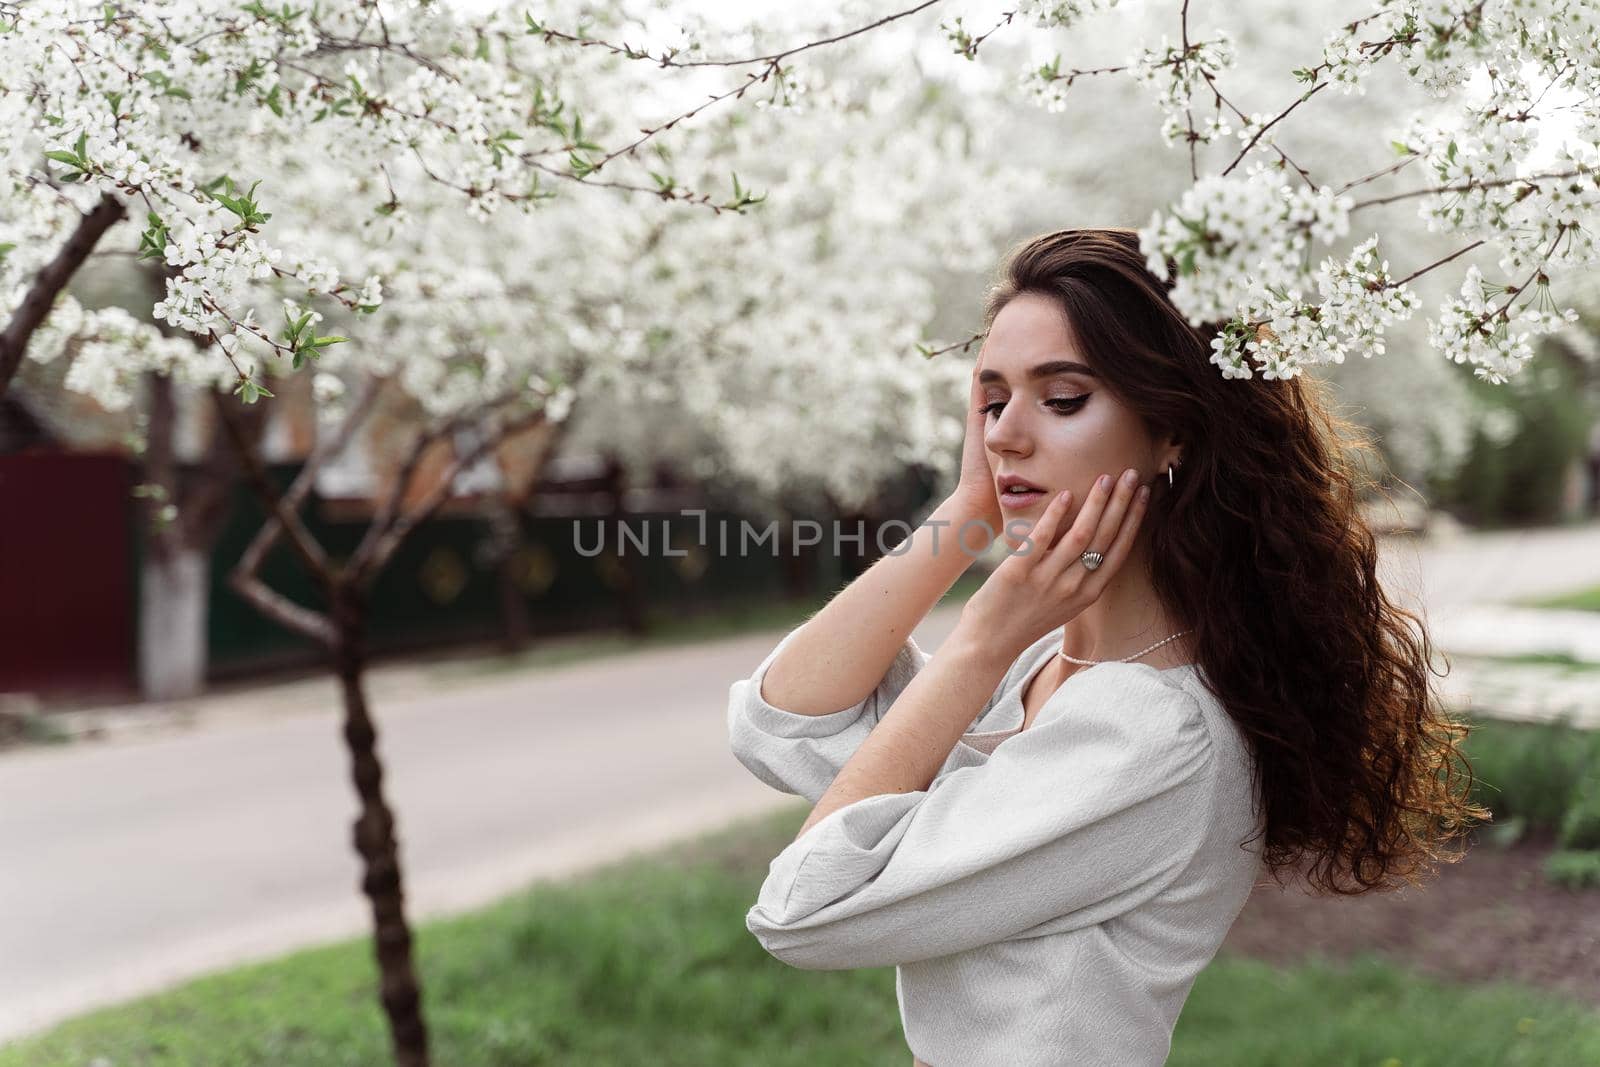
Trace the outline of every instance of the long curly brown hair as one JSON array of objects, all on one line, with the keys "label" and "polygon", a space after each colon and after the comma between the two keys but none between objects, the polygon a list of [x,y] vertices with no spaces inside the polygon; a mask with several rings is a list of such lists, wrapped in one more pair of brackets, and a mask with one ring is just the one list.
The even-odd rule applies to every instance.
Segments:
[{"label": "long curly brown hair", "polygon": [[1093,228],[1058,231],[1029,240],[1008,254],[984,307],[985,333],[1005,303],[1024,291],[1053,298],[1063,308],[1075,341],[1122,403],[1138,413],[1151,435],[1173,430],[1184,449],[1173,488],[1158,477],[1144,524],[1150,527],[1152,583],[1161,600],[1194,627],[1196,658],[1207,686],[1243,730],[1254,752],[1253,780],[1267,811],[1263,860],[1278,883],[1285,868],[1301,869],[1310,885],[1345,896],[1421,884],[1416,872],[1459,860],[1464,852],[1442,847],[1490,813],[1469,801],[1473,770],[1458,747],[1471,727],[1450,717],[1433,691],[1430,642],[1421,617],[1392,603],[1377,580],[1378,542],[1359,509],[1361,493],[1377,486],[1357,461],[1376,452],[1369,434],[1334,413],[1327,383],[1304,374],[1288,379],[1224,379],[1210,354],[1220,324],[1192,327],[1169,297],[1178,269],[1169,259],[1165,282],[1149,269],[1134,228]]}]

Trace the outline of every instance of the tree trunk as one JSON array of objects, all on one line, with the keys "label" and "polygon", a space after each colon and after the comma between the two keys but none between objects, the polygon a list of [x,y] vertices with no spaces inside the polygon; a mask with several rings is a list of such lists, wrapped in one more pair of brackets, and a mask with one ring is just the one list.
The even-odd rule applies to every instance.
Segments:
[{"label": "tree trunk", "polygon": [[[149,488],[145,495],[144,560],[141,571],[138,646],[141,696],[147,700],[170,700],[196,696],[205,688],[208,666],[208,624],[211,552],[230,514],[241,466],[234,450],[219,426],[212,432],[200,465],[182,471],[175,443],[180,412],[176,385],[167,375],[146,372],[142,400],[147,426],[141,478]],[[265,429],[268,405],[253,405],[237,416],[240,432],[252,446],[259,443]],[[165,295],[164,278],[179,274],[173,267],[144,271],[153,302]],[[177,507],[177,517],[169,521],[162,513],[169,504]],[[177,330],[161,324],[161,333],[176,337]]]},{"label": "tree trunk", "polygon": [[366,611],[364,593],[340,582],[334,589],[332,612],[338,636],[333,658],[344,702],[344,735],[350,757],[352,777],[360,803],[360,813],[353,826],[353,841],[365,867],[361,887],[369,900],[373,916],[375,953],[380,976],[380,999],[388,1017],[393,1050],[397,1067],[426,1067],[429,1063],[428,1035],[422,1011],[420,988],[413,965],[411,932],[405,917],[401,867],[394,818],[383,796],[383,770],[376,748],[376,730],[369,714],[364,688]]},{"label": "tree trunk", "polygon": [[815,546],[803,546],[799,544],[796,527],[799,517],[784,509],[781,513],[781,524],[778,550],[781,554],[786,600],[799,601],[812,597],[817,590]]},{"label": "tree trunk", "polygon": [[522,527],[518,510],[503,494],[491,494],[487,504],[487,556],[496,577],[502,629],[502,647],[509,653],[519,652],[527,646],[531,631],[531,621],[515,571],[516,552],[522,541]]},{"label": "tree trunk", "polygon": [[148,552],[143,562],[139,611],[139,660],[141,693],[146,700],[172,700],[195,696],[204,689],[207,665],[207,629],[210,583],[209,550],[187,545],[173,552]]},{"label": "tree trunk", "polygon": [[[635,636],[644,636],[648,630],[641,591],[642,573],[633,553],[622,552],[623,542],[619,533],[618,540],[618,551],[622,580],[617,596],[624,629]],[[624,466],[615,454],[608,454],[605,463],[605,474],[610,500],[610,513],[608,517],[612,530],[619,530],[628,517],[624,504]]]}]

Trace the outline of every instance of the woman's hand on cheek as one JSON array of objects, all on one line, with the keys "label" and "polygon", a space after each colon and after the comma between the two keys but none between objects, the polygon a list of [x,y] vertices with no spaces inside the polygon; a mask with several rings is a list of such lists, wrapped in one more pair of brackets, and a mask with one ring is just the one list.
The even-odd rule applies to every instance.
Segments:
[{"label": "woman's hand on cheek", "polygon": [[[1018,538],[1016,526],[1007,530],[1008,555],[964,606],[956,633],[964,640],[974,642],[1009,662],[1045,634],[1066,623],[1095,601],[1128,556],[1147,506],[1148,492],[1120,479],[1108,487],[1096,482],[1069,528],[1063,529],[1071,503],[1071,491],[1064,491],[1053,498],[1031,531]],[[1101,552],[1103,563],[1092,572],[1083,565],[1081,555],[1090,550]]]},{"label": "woman's hand on cheek", "polygon": [[[969,389],[960,477],[953,497],[966,519],[981,521],[991,533],[990,541],[1001,532],[1002,515],[985,441],[987,417],[983,411],[984,393],[977,377],[982,366],[982,352],[974,366]],[[974,539],[973,548],[988,546],[977,546]]]}]

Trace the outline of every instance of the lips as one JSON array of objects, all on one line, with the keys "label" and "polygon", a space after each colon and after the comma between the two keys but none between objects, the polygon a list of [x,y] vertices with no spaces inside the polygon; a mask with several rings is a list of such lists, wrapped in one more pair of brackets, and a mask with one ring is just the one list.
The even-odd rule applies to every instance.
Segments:
[{"label": "lips", "polygon": [[1042,487],[1014,475],[1004,475],[997,480],[1000,493],[1010,492],[1014,489],[1022,489],[1040,493],[1045,491]]},{"label": "lips", "polygon": [[1044,498],[1047,492],[1042,488],[1015,475],[1007,475],[998,479],[998,501],[1002,507],[1010,509],[1031,507]]}]

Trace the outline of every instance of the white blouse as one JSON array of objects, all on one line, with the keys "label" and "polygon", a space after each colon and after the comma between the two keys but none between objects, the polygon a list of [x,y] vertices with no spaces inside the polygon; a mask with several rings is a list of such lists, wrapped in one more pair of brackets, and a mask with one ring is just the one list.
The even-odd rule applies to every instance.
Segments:
[{"label": "white blouse", "polygon": [[[798,968],[822,970],[896,965],[898,1002],[908,1047],[930,1067],[1018,1067],[1052,1065],[1152,1067],[1165,1063],[1180,1010],[1197,975],[1212,959],[1258,878],[1262,841],[1241,842],[1263,828],[1246,739],[1190,664],[1165,670],[1138,663],[1100,663],[1071,674],[1022,731],[1024,687],[1062,645],[1062,626],[1022,653],[926,790],[869,797],[831,812],[774,858],[745,924],[771,955]],[[876,690],[855,706],[815,717],[779,709],[761,698],[763,675],[798,629],[787,634],[750,676],[730,686],[728,716],[732,752],[753,774],[776,789],[817,802],[845,762],[930,657],[909,637]]]}]

